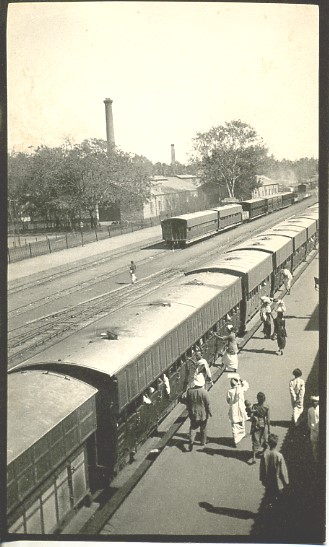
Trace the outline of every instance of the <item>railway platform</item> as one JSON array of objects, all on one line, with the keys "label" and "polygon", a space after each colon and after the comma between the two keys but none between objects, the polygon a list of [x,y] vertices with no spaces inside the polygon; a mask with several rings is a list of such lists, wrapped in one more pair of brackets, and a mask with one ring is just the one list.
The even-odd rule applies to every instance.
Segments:
[{"label": "railway platform", "polygon": [[[245,398],[255,403],[257,392],[264,391],[271,411],[271,432],[279,435],[279,448],[286,459],[290,482],[281,505],[269,512],[264,505],[264,490],[259,480],[259,460],[252,466],[250,427],[246,422],[247,436],[233,449],[226,394],[230,386],[227,373],[221,373],[219,368],[213,367],[213,373],[218,379],[209,391],[213,416],[208,423],[208,443],[204,448],[197,441],[192,452],[187,452],[189,423],[183,405],[178,405],[171,414],[159,427],[157,432],[136,455],[136,461],[126,467],[111,486],[115,494],[97,510],[94,515],[78,532],[83,536],[98,535],[125,540],[142,538],[148,540],[152,537],[178,541],[186,537],[203,541],[226,539],[237,542],[242,537],[252,542],[322,543],[324,539],[325,493],[324,423],[321,428],[322,440],[321,460],[318,466],[314,463],[305,418],[311,395],[320,394],[320,417],[322,411],[325,394],[320,367],[326,367],[324,362],[319,363],[319,292],[315,291],[313,278],[318,275],[318,256],[315,252],[307,267],[305,262],[295,274],[294,284],[290,295],[284,295],[286,306],[287,345],[283,356],[278,356],[276,341],[264,340],[257,317],[249,327],[247,336],[240,341],[239,374],[250,386]],[[296,366],[302,370],[306,386],[303,421],[297,429],[292,425],[289,381]]]}]

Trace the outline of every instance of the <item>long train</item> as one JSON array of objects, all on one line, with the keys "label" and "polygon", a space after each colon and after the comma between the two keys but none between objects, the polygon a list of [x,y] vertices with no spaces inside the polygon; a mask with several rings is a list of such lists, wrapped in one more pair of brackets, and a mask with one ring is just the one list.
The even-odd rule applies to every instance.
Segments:
[{"label": "long train", "polygon": [[290,206],[309,196],[304,192],[299,191],[297,192],[286,192],[262,198],[256,198],[197,212],[182,215],[169,218],[161,221],[162,233],[162,238],[167,244],[173,248],[176,246],[184,246],[204,238],[217,234],[222,231],[245,222],[250,221],[273,212]]},{"label": "long train", "polygon": [[185,276],[124,309],[101,319],[11,370],[8,375],[8,411],[7,508],[9,533],[46,534],[59,532],[81,504],[89,502],[96,492],[108,485],[117,472],[130,461],[136,450],[177,403],[179,397],[193,378],[194,364],[190,359],[199,347],[212,365],[223,349],[222,343],[213,333],[223,333],[228,319],[241,334],[246,330],[249,319],[257,313],[261,296],[274,294],[281,286],[280,269],[284,267],[295,270],[317,244],[318,224],[318,208],[312,207],[222,254],[211,263],[187,272]]}]

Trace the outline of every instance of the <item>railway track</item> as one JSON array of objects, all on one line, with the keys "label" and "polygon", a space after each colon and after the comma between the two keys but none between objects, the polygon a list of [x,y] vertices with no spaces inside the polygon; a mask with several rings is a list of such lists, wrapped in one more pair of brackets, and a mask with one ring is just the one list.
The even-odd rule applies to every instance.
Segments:
[{"label": "railway track", "polygon": [[92,323],[109,314],[109,310],[114,312],[145,296],[154,290],[156,276],[156,287],[162,286],[183,273],[168,269],[143,279],[136,285],[130,285],[90,299],[79,304],[72,308],[65,308],[57,312],[37,319],[17,329],[10,331],[8,335],[8,365],[9,369],[37,353],[39,348],[45,349],[54,343],[70,335],[74,332]]},{"label": "railway track", "polygon": [[[114,312],[136,301],[150,293],[157,288],[172,281],[183,274],[182,270],[175,268],[167,268],[138,281],[137,285],[124,286],[104,294],[91,298],[72,307],[66,307],[54,313],[47,314],[8,332],[8,369],[12,368],[40,351],[69,336],[74,332],[96,321],[110,312]],[[48,304],[52,301],[62,298],[80,290],[87,286],[95,285],[108,278],[110,273],[106,273],[84,282],[48,296],[13,310],[8,314],[9,318],[13,318],[44,305],[46,300]],[[216,255],[220,252],[224,252],[233,245],[230,241],[205,252],[184,262],[184,269],[191,268]],[[251,236],[264,231],[264,225],[262,222],[256,230],[254,224],[246,224],[242,235],[236,237],[234,243],[237,244]],[[113,256],[96,261],[89,262],[87,267],[114,259]],[[281,220],[277,217],[266,223],[266,228],[276,224]],[[122,268],[110,272],[113,276],[123,272]],[[69,269],[71,273],[82,266],[75,266]],[[45,283],[49,276],[45,276],[41,282]],[[29,287],[27,283],[25,289]]]},{"label": "railway track", "polygon": [[[100,257],[95,259],[75,263],[71,266],[67,265],[64,270],[60,269],[53,270],[42,276],[37,280],[33,279],[23,280],[13,284],[8,290],[8,296],[15,295],[22,291],[27,291],[36,285],[40,287],[62,277],[71,275],[77,272],[102,265],[113,261],[114,258],[121,256],[127,252],[127,247],[125,250],[117,253]],[[126,272],[122,267],[99,275],[79,284],[75,283],[71,286],[65,289],[53,293],[39,299],[35,299],[27,304],[18,307],[8,312],[8,319],[16,318],[25,313],[43,306],[64,297],[75,293],[109,279],[109,276],[113,276]],[[255,234],[262,232],[264,228],[264,216],[260,225],[256,230],[255,224],[245,224],[244,238],[248,237]],[[268,228],[280,222],[287,215],[283,214],[266,223],[266,227]],[[234,242],[239,243],[243,238],[237,236]],[[299,207],[293,211],[298,212],[301,208],[300,204],[295,204]],[[167,253],[169,249],[164,249],[162,253]],[[286,210],[282,210],[278,213],[286,213]],[[146,241],[146,245],[150,243],[150,241]]]}]

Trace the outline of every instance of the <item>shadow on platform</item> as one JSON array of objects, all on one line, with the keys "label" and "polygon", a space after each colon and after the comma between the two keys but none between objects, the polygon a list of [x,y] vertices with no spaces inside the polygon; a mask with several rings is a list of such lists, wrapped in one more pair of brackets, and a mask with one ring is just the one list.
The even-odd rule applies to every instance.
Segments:
[{"label": "shadow on platform", "polygon": [[[288,421],[289,428],[282,444],[281,451],[285,458],[288,470],[290,483],[283,495],[282,499],[276,506],[269,510],[263,498],[250,534],[252,538],[265,542],[306,543],[312,544],[325,542],[325,461],[324,438],[320,455],[320,464],[315,463],[313,458],[306,421],[307,417],[307,410],[310,405],[310,396],[318,393],[318,354],[307,379],[304,402],[305,408],[300,427],[296,428]],[[270,422],[274,425],[286,427],[287,422]]]},{"label": "shadow on platform", "polygon": [[199,502],[199,506],[209,512],[220,515],[223,515],[235,518],[244,519],[244,520],[253,519],[256,517],[256,514],[250,511],[233,508],[221,507],[217,507],[207,502]]},{"label": "shadow on platform", "polygon": [[277,348],[277,346],[274,346],[276,347],[272,350],[266,350],[265,348],[261,349],[248,349],[244,348],[241,350],[241,354],[243,352],[257,353],[262,354],[272,354],[270,355],[276,354]]},{"label": "shadow on platform", "polygon": [[252,456],[251,450],[226,449],[214,449],[210,447],[205,446],[202,451],[206,454],[210,456],[220,456],[233,459],[236,459],[243,462],[248,463],[248,462]]}]

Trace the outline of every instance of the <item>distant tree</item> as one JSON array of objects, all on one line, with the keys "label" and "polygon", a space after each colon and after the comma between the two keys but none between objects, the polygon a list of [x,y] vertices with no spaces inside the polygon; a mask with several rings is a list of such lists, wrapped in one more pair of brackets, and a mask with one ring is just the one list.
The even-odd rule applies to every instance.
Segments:
[{"label": "distant tree", "polygon": [[173,176],[173,170],[171,165],[161,162],[157,162],[153,165],[152,174],[154,176],[160,176],[164,177]]},{"label": "distant tree", "polygon": [[269,156],[265,162],[263,175],[264,173],[271,178],[280,181],[288,183],[295,184],[308,181],[318,174],[318,160],[313,158],[301,158],[295,161],[286,159],[276,160],[273,156]]},{"label": "distant tree", "polygon": [[301,158],[294,162],[294,168],[297,178],[299,182],[306,182],[311,179],[318,174],[318,160],[313,158]]},{"label": "distant tree", "polygon": [[257,187],[256,176],[260,171],[267,156],[267,149],[262,140],[251,126],[239,120],[234,120],[223,125],[211,128],[208,132],[198,133],[194,141],[195,156],[191,158],[192,163],[197,163],[203,182],[217,186],[221,195],[225,190],[228,196],[245,198],[250,196],[252,190]]},{"label": "distant tree", "polygon": [[143,200],[150,195],[149,178],[152,171],[152,163],[144,157],[125,153],[114,146],[108,153],[106,141],[91,139],[74,145],[67,141],[63,146],[56,148],[38,147],[32,156],[22,155],[13,156],[9,158],[9,195],[16,199],[23,208],[28,204],[43,220],[55,219],[57,224],[68,222],[72,229],[76,228],[77,224],[88,210],[91,226],[95,225],[96,219],[96,209],[98,205],[129,201]]}]

